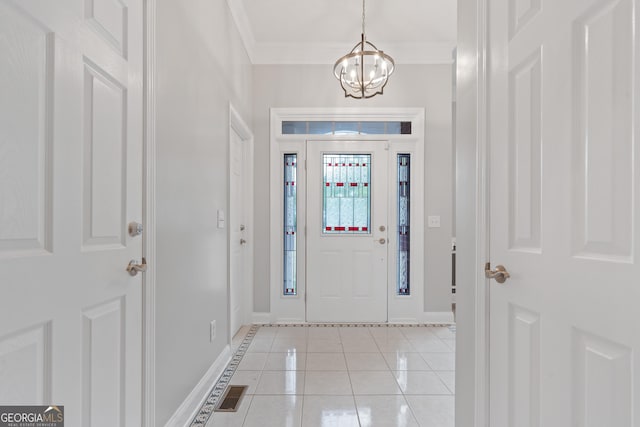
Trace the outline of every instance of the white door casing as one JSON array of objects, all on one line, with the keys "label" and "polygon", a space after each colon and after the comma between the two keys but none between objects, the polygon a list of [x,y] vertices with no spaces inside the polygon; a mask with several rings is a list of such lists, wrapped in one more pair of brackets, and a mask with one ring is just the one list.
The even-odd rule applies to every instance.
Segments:
[{"label": "white door casing", "polygon": [[243,304],[245,304],[245,260],[244,251],[246,244],[246,235],[244,196],[245,164],[244,145],[238,134],[231,128],[230,161],[230,200],[229,219],[230,251],[230,291],[229,295],[230,301],[230,337],[232,338],[242,325],[243,321]]},{"label": "white door casing", "polygon": [[[387,318],[388,206],[388,141],[307,141],[307,270],[307,289],[306,320],[310,322],[385,322]],[[352,184],[357,191],[370,193],[370,221],[366,231],[361,230],[348,234],[334,234],[326,231],[323,222],[323,192],[326,187],[330,191],[349,191]],[[341,177],[333,176],[329,179],[333,182],[326,182],[323,173],[323,159],[326,154],[337,160],[339,155],[368,155],[370,165],[358,164],[328,167],[345,170]],[[370,182],[364,183],[349,182],[360,178],[361,169],[368,171]],[[343,179],[347,182],[336,182]]]},{"label": "white door casing", "polygon": [[0,309],[0,404],[64,404],[66,424],[93,426],[141,426],[141,275],[132,278],[125,270],[130,260],[142,260],[142,236],[132,237],[126,232],[129,221],[142,222],[142,59],[142,2],[93,0],[85,2],[0,2],[0,93],[0,178],[0,282],[3,288]]},{"label": "white door casing", "polygon": [[248,314],[252,309],[253,293],[253,217],[252,213],[253,199],[253,137],[249,128],[234,107],[230,105],[229,112],[230,121],[229,130],[229,212],[227,221],[229,233],[229,344],[240,327],[247,322]]},{"label": "white door casing", "polygon": [[635,252],[640,243],[639,211],[640,171],[636,164],[640,148],[634,137],[640,129],[638,75],[640,41],[635,27],[640,11],[635,0],[590,0],[553,2],[489,0],[489,38],[490,244],[492,268],[502,263],[512,275],[503,285],[490,280],[490,420],[491,427],[540,426],[637,426],[640,397],[635,391],[640,387],[640,335],[637,328],[640,321],[638,282],[640,266]]},{"label": "white door casing", "polygon": [[[271,108],[270,194],[279,196],[270,198],[270,254],[270,313],[253,313],[253,322],[306,322],[306,261],[307,239],[304,230],[310,231],[306,224],[307,214],[306,196],[307,178],[304,167],[299,166],[297,180],[297,244],[298,252],[297,263],[298,293],[294,296],[283,295],[283,210],[284,154],[295,154],[299,165],[305,164],[307,141],[327,140],[328,136],[312,135],[287,135],[282,133],[282,122],[290,120],[333,121],[410,121],[412,125],[412,135],[378,135],[389,142],[388,159],[396,159],[399,153],[410,153],[412,159],[411,182],[424,183],[424,109],[416,108]],[[411,296],[397,296],[396,291],[395,254],[388,258],[387,300],[388,322],[422,322],[432,320],[431,313],[424,313],[424,270],[420,268],[411,268]],[[424,193],[420,191],[411,191],[411,266],[424,266]],[[389,210],[388,215],[388,252],[394,254],[397,249],[396,208],[397,193],[396,173],[388,173]],[[334,135],[329,138],[333,141],[372,141],[372,135]],[[391,168],[395,169],[395,160],[391,161]]]}]

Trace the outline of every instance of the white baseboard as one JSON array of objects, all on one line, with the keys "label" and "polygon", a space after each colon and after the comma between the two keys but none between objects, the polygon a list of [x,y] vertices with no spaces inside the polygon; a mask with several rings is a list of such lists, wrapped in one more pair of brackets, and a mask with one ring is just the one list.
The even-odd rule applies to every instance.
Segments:
[{"label": "white baseboard", "polygon": [[420,323],[418,319],[416,318],[390,318],[388,323],[391,324],[415,324]]},{"label": "white baseboard", "polygon": [[230,361],[232,356],[231,347],[227,345],[199,382],[165,425],[165,427],[188,427],[191,423],[196,414],[208,396],[211,389]]},{"label": "white baseboard", "polygon": [[272,314],[267,312],[253,312],[252,315],[252,323],[257,324],[265,324],[272,323]]},{"label": "white baseboard", "polygon": [[455,323],[454,319],[454,315],[452,311],[446,311],[444,312],[424,312],[420,319],[421,323],[436,323],[441,324],[443,323],[447,324],[451,324]]},{"label": "white baseboard", "polygon": [[295,324],[306,323],[306,319],[296,318],[278,318],[275,323],[280,324]]}]

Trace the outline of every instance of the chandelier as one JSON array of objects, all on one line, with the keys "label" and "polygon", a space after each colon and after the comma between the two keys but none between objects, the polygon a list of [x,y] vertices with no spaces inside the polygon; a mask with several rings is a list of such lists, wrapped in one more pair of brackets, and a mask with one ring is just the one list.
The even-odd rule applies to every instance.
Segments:
[{"label": "chandelier", "polygon": [[362,7],[362,26],[361,41],[347,54],[337,60],[334,66],[334,75],[339,80],[346,97],[351,97],[359,99],[370,98],[378,94],[383,94],[383,90],[395,68],[395,64],[393,59],[367,40],[365,34],[365,0],[363,0]]}]

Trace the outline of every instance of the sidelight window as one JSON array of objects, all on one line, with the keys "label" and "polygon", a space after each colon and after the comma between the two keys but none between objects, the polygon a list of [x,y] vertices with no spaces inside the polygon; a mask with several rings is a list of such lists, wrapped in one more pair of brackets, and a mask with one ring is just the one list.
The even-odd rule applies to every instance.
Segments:
[{"label": "sidelight window", "polygon": [[398,273],[397,282],[397,295],[410,295],[410,159],[410,154],[398,154],[397,166],[398,174],[397,190],[398,196],[397,207],[398,225],[397,223],[398,234],[397,269]]},{"label": "sidelight window", "polygon": [[284,227],[283,245],[284,251],[283,280],[283,289],[284,295],[291,296],[297,295],[297,184],[297,154],[284,154]]}]

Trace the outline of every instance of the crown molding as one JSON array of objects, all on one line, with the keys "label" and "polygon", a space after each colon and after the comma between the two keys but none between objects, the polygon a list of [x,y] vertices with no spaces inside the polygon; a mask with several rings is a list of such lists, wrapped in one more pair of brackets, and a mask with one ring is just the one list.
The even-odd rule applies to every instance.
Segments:
[{"label": "crown molding", "polygon": [[239,32],[243,43],[251,62],[254,63],[254,55],[256,43],[255,37],[253,33],[251,24],[249,20],[242,0],[227,0],[227,4],[234,21]]},{"label": "crown molding", "polygon": [[[353,40],[353,44],[331,43],[316,43],[312,44],[295,42],[278,43],[266,42],[257,42],[253,33],[251,25],[242,0],[226,0],[252,65],[295,65],[334,64],[336,60],[346,54],[358,40]],[[439,42],[383,43],[377,40],[376,45],[392,56],[396,64],[453,64],[453,52],[456,46],[456,41]]]},{"label": "crown molding", "polygon": [[[348,53],[353,46],[349,45],[331,43],[321,44],[295,43],[256,43],[253,57],[251,58],[253,65],[282,64],[292,65],[297,64],[307,65],[312,64],[333,65],[337,59]],[[455,42],[448,43],[377,43],[377,47],[384,46],[384,52],[390,55],[396,64],[453,64],[453,52],[455,48]]]}]

